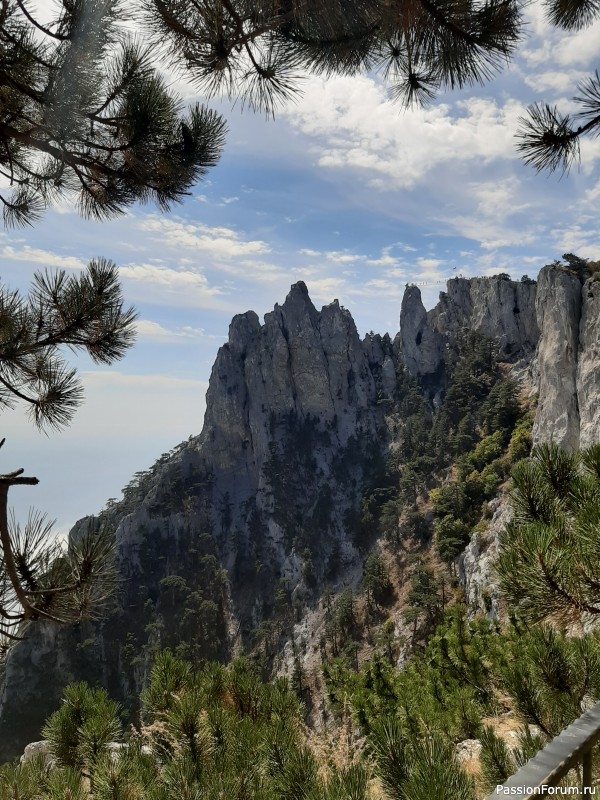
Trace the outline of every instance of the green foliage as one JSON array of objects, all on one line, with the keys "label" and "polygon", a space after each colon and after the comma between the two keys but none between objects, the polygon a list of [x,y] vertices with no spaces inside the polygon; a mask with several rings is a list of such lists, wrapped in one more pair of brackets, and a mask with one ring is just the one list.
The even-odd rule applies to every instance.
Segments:
[{"label": "green foliage", "polygon": [[343,640],[352,637],[356,627],[356,621],[354,601],[354,594],[351,588],[347,588],[339,595],[335,603],[335,617]]},{"label": "green foliage", "polygon": [[86,351],[93,361],[100,364],[111,364],[122,358],[135,339],[135,311],[131,308],[125,310],[116,265],[103,259],[90,261],[86,271],[76,276],[70,276],[64,271],[36,273],[29,296],[25,298],[4,288],[0,287],[0,327],[3,333],[0,350],[0,408],[13,408],[18,401],[27,403],[30,417],[37,426],[60,429],[70,422],[75,411],[82,401],[83,391],[75,370],[68,369],[60,348]]},{"label": "green foliage", "polygon": [[417,629],[419,621],[421,621],[421,637],[425,636],[431,632],[440,619],[443,612],[444,599],[443,592],[443,580],[436,578],[433,571],[418,561],[412,575],[411,588],[406,597],[406,601],[410,608],[404,612],[405,622],[413,624],[413,647],[417,638]]},{"label": "green foliage", "polygon": [[514,488],[511,494],[514,516],[502,536],[497,568],[503,591],[510,603],[531,621],[537,621],[551,617],[574,621],[600,613],[600,594],[596,578],[600,569],[600,475],[597,468],[600,457],[600,448],[595,446],[579,454],[568,454],[551,444],[534,448],[531,460],[518,463],[513,472]]},{"label": "green foliage", "polygon": [[[348,702],[367,739],[386,790],[391,797],[407,797],[422,784],[431,792],[435,786],[448,788],[448,797],[460,797],[469,788],[461,782],[465,777],[453,763],[454,743],[466,739],[479,738],[482,742],[482,774],[487,790],[502,782],[600,697],[600,635],[596,632],[574,637],[546,626],[524,627],[520,622],[501,630],[498,624],[482,619],[467,620],[465,608],[456,606],[446,612],[423,652],[398,671],[381,655],[377,655],[356,674],[341,658],[328,663],[323,672],[330,703],[339,710]],[[482,721],[499,713],[498,696],[505,705],[508,697],[516,719],[522,726],[515,748],[510,750]],[[445,752],[445,762],[453,765],[447,772],[428,761],[427,748],[433,742],[438,753]],[[435,784],[428,783],[418,764],[429,764]],[[453,774],[458,784],[450,782]]]},{"label": "green foliage", "polygon": [[508,455],[512,464],[516,464],[518,461],[528,457],[530,453],[532,445],[532,437],[531,433],[534,419],[534,414],[530,411],[521,418],[516,425],[511,437],[508,447]]},{"label": "green foliage", "polygon": [[171,708],[175,698],[179,695],[190,682],[192,675],[191,665],[187,662],[176,659],[170,651],[166,649],[156,659],[152,669],[149,685],[142,693],[141,700],[146,713],[153,716],[158,716],[165,713]]},{"label": "green foliage", "polygon": [[494,627],[486,621],[466,622],[464,609],[459,608],[447,613],[424,651],[411,659],[401,672],[395,670],[384,653],[378,654],[356,674],[340,659],[328,662],[322,667],[329,700],[335,709],[341,709],[348,697],[356,718],[367,733],[384,717],[393,717],[406,738],[421,737],[433,731],[443,732],[452,741],[477,737],[482,716],[493,709],[494,668],[502,658],[502,644]]},{"label": "green foliage", "polygon": [[456,519],[450,515],[446,515],[439,523],[436,527],[437,543],[437,551],[441,559],[447,564],[452,564],[464,549],[468,543],[470,535],[470,526]]},{"label": "green foliage", "polygon": [[108,742],[116,740],[121,732],[118,716],[119,706],[109,698],[105,690],[92,688],[83,682],[67,686],[64,692],[64,702],[60,709],[49,718],[42,732],[44,738],[49,740],[51,752],[61,765],[80,769],[93,767]]},{"label": "green foliage", "polygon": [[92,5],[64,1],[52,8],[52,18],[46,27],[21,3],[3,3],[0,30],[1,69],[6,90],[3,94],[0,167],[13,190],[2,198],[5,225],[33,224],[56,198],[74,196],[81,215],[98,219],[117,216],[133,203],[153,199],[163,211],[183,198],[208,168],[217,162],[224,138],[224,124],[219,115],[195,104],[183,115],[182,104],[153,64],[157,52],[142,43],[142,37],[132,37],[124,30],[122,5],[114,0],[99,0]]},{"label": "green foliage", "polygon": [[428,646],[428,660],[431,666],[438,670],[449,687],[469,687],[481,707],[489,709],[493,706],[493,688],[495,680],[495,671],[504,664],[504,655],[497,627],[492,622],[479,618],[467,622],[465,607],[458,605],[448,611],[443,622],[437,629]]},{"label": "green foliage", "polygon": [[[432,500],[437,553],[445,563],[452,566],[469,541],[471,533],[485,512],[485,503],[495,496],[501,483],[508,478],[511,464],[525,453],[530,425],[523,423],[513,439],[513,432],[522,415],[517,384],[505,377],[497,365],[497,349],[493,340],[471,332],[458,337],[447,363],[448,387],[440,409],[433,411],[416,382],[404,374],[399,375],[397,401],[400,418],[395,448],[381,473],[362,494],[353,541],[363,551],[372,546],[375,537],[381,537],[399,549],[408,538],[417,544],[426,544],[432,533],[429,518],[419,510],[420,498]],[[413,644],[432,630],[437,621],[430,608],[423,610],[417,601],[407,612],[405,620],[413,626]],[[368,615],[384,601],[374,573],[375,563],[368,562],[363,587],[366,591]],[[352,626],[340,626],[340,620],[328,614],[326,640],[332,643],[332,655],[338,656]],[[440,488],[430,489],[443,470],[454,463],[457,467]],[[276,476],[279,481],[285,469],[281,456],[276,462]],[[327,578],[335,578],[335,571],[329,568]],[[312,434],[308,431],[302,435],[304,443]],[[305,563],[315,564],[307,555]],[[286,512],[289,518],[290,509],[287,503]]]},{"label": "green foliage", "polygon": [[496,735],[491,727],[484,726],[481,736],[481,742],[482,746],[480,759],[483,782],[487,790],[491,791],[495,786],[503,784],[516,770],[516,765],[514,757],[504,740]]},{"label": "green foliage", "polygon": [[528,454],[531,442],[532,414],[527,414],[519,420],[520,411],[515,399],[515,388],[511,381],[500,380],[494,383],[486,401],[482,406],[479,421],[482,430],[496,426],[500,426],[477,441],[470,450],[458,456],[456,476],[437,489],[431,490],[430,495],[436,520],[435,529],[436,549],[443,562],[451,565],[468,544],[472,530],[481,517],[483,503],[495,496],[501,483],[508,478],[511,465]]},{"label": "green foliage", "polygon": [[405,537],[411,539],[417,543],[424,543],[431,537],[431,526],[428,520],[422,513],[417,510],[408,510],[405,515],[402,524],[402,531]]},{"label": "green foliage", "polygon": [[572,253],[565,253],[562,257],[562,261],[556,259],[551,266],[570,272],[578,277],[583,281],[589,277],[596,269],[596,264],[589,259],[582,258]]},{"label": "green foliage", "polygon": [[512,659],[503,672],[503,682],[513,701],[519,716],[527,723],[535,725],[549,738],[556,736],[565,727],[583,713],[590,699],[594,700],[600,697],[600,637],[596,633],[577,638],[570,638],[545,624],[533,628],[515,641],[512,647]]},{"label": "green foliage", "polygon": [[373,728],[370,739],[370,745],[383,786],[391,800],[429,800],[433,797],[453,798],[451,800],[475,800],[476,796],[474,783],[465,773],[457,762],[452,746],[438,734],[419,739],[407,740],[400,726],[392,719],[384,719]]},{"label": "green foliage", "polygon": [[[12,409],[19,403],[25,403],[31,421],[40,429],[59,429],[69,424],[83,399],[83,389],[76,370],[68,367],[63,351],[85,351],[97,364],[111,364],[123,357],[135,339],[135,310],[125,308],[116,265],[103,259],[91,260],[86,270],[76,276],[68,276],[65,271],[36,273],[27,298],[0,286],[0,410]],[[51,533],[52,523],[33,511],[23,529],[12,520],[8,524],[8,491],[14,485],[37,485],[38,478],[22,476],[23,468],[0,475],[0,619],[0,632],[4,639],[14,639],[20,624],[40,620],[71,624],[92,615],[114,592],[114,576],[112,568],[113,542],[110,530],[90,530],[64,548]],[[5,23],[10,27],[10,16],[4,3],[0,39],[6,34]]]},{"label": "green foliage", "polygon": [[[149,686],[143,697],[143,728],[133,732],[126,746],[108,753],[106,742],[119,736],[118,727],[105,725],[118,710],[103,693],[81,684],[67,688],[64,706],[49,719],[44,732],[50,737],[53,752],[60,763],[48,770],[42,761],[0,769],[0,800],[84,800],[87,780],[96,800],[171,800],[176,797],[186,800],[256,798],[260,800],[367,800],[370,773],[367,763],[338,763],[335,769],[326,761],[318,761],[305,738],[300,704],[284,679],[265,685],[247,660],[234,661],[229,668],[209,663],[200,672],[166,652],[158,656],[152,672]],[[94,736],[94,750],[89,751]]]},{"label": "green foliage", "polygon": [[374,550],[369,554],[364,565],[362,585],[367,595],[367,603],[370,609],[373,605],[378,606],[390,601],[393,593],[393,588],[390,580],[388,571],[385,566],[380,554]]}]

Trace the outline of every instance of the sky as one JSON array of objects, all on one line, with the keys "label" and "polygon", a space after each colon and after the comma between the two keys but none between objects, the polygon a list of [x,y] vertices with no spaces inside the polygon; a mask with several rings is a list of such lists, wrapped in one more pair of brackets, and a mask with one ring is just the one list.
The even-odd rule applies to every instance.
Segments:
[{"label": "sky", "polygon": [[[230,130],[221,160],[184,203],[165,215],[152,206],[136,206],[120,219],[101,223],[81,220],[68,200],[51,210],[32,228],[0,232],[0,275],[5,286],[26,292],[34,272],[47,268],[79,271],[92,257],[103,256],[117,263],[125,297],[139,312],[137,344],[122,361],[99,369],[84,357],[68,360],[80,370],[87,396],[70,427],[61,433],[35,431],[21,408],[3,412],[1,472],[21,467],[41,480],[37,487],[14,487],[9,498],[21,523],[33,505],[56,520],[56,532],[64,534],[79,517],[99,511],[109,498],[118,498],[130,477],[183,440],[201,431],[209,376],[218,348],[226,341],[230,318],[251,308],[261,316],[283,301],[291,284],[303,279],[317,308],[336,299],[351,311],[361,336],[368,331],[396,333],[402,295],[407,282],[420,283],[425,305],[433,306],[448,277],[508,273],[519,280],[569,251],[588,258],[600,258],[600,138],[583,141],[581,166],[566,177],[539,175],[519,161],[513,141],[518,119],[530,103],[542,99],[569,111],[577,83],[597,67],[600,24],[574,34],[562,34],[545,23],[540,3],[527,5],[525,38],[513,63],[487,85],[441,95],[429,109],[400,110],[377,76],[321,78],[308,75],[302,82],[302,97],[277,111],[275,121],[220,101],[208,101],[225,116]],[[184,83],[172,80],[186,102],[198,99]]]}]

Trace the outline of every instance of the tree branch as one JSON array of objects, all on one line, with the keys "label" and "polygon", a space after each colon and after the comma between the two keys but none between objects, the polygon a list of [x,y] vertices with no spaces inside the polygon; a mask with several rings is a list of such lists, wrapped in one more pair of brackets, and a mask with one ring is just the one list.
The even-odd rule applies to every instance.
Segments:
[{"label": "tree branch", "polygon": [[21,11],[31,24],[46,35],[60,41],[69,41],[69,36],[54,33],[39,23],[27,10],[22,0],[17,0],[17,3]]},{"label": "tree branch", "polygon": [[16,567],[8,528],[7,505],[8,492],[9,486],[26,482],[33,486],[39,482],[37,478],[13,478],[0,476],[0,543],[2,547],[4,559],[4,565],[14,591],[17,598],[24,611],[24,618],[32,617],[33,609],[20,582]]}]

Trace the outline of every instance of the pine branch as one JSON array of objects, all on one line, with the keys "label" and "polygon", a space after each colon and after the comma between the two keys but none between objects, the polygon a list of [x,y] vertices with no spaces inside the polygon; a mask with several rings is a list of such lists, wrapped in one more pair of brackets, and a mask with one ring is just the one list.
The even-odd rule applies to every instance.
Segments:
[{"label": "pine branch", "polygon": [[68,41],[69,37],[65,35],[61,35],[53,32],[39,23],[27,10],[22,0],[16,0],[17,4],[24,15],[31,24],[38,30],[50,37],[62,42]]}]

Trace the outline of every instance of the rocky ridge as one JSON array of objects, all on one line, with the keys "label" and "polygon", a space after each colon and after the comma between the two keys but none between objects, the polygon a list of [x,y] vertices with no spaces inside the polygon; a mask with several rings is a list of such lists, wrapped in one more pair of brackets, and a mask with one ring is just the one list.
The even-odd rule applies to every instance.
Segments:
[{"label": "rocky ridge", "polygon": [[537,281],[516,282],[501,277],[448,280],[448,292],[441,292],[438,304],[429,311],[425,311],[418,286],[408,286],[403,298],[399,339],[403,360],[409,373],[418,378],[433,399],[444,389],[444,366],[449,343],[464,330],[473,330],[497,341],[499,358],[511,364],[512,369],[539,398],[533,435],[536,442],[551,441],[570,450],[588,446],[597,441],[600,422],[600,369],[600,283],[593,277],[582,283],[579,277],[566,269],[548,266],[540,271]]},{"label": "rocky ridge", "polygon": [[[13,756],[38,735],[42,719],[56,707],[63,685],[82,676],[103,685],[135,713],[134,703],[156,647],[195,647],[192,656],[225,659],[251,643],[268,622],[271,656],[290,651],[288,632],[295,630],[307,647],[305,658],[317,646],[310,622],[324,586],[357,585],[362,561],[356,542],[360,498],[379,476],[398,427],[397,406],[401,388],[412,375],[435,407],[446,386],[446,360],[453,341],[468,328],[495,339],[499,356],[539,397],[534,437],[571,447],[596,441],[600,374],[599,283],[581,281],[562,269],[544,268],[538,282],[513,282],[503,277],[451,280],[436,307],[426,312],[417,286],[406,287],[397,337],[370,335],[361,341],[350,314],[335,301],[317,312],[303,283],[294,284],[285,302],[266,315],[263,325],[253,311],[235,317],[212,370],[203,431],[164,457],[119,502],[99,516],[115,527],[123,591],[107,619],[65,630],[42,625],[9,653],[0,690],[0,758]],[[474,604],[485,603],[494,534],[472,542],[460,562],[467,594]],[[98,525],[98,517],[79,522],[71,535],[78,535],[86,524]]]}]

